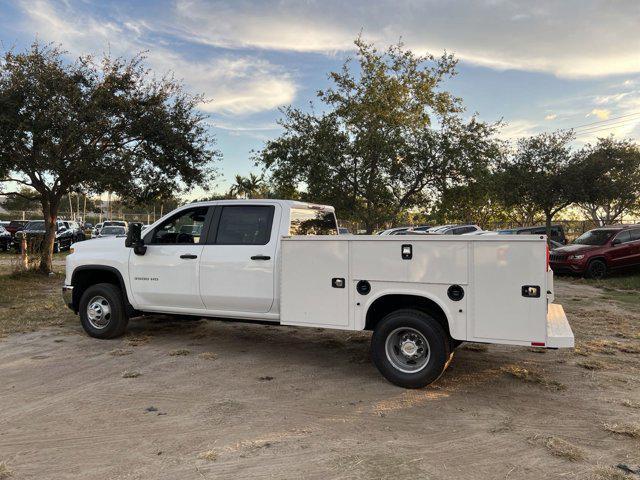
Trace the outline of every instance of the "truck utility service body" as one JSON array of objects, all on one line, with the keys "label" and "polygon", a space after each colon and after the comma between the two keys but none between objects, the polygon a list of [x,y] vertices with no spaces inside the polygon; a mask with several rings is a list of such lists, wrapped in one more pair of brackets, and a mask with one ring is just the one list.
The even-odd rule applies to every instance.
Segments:
[{"label": "truck utility service body", "polygon": [[419,387],[435,381],[446,367],[456,346],[464,341],[557,348],[573,347],[573,336],[562,307],[553,303],[553,272],[548,269],[546,237],[538,235],[504,236],[365,236],[338,235],[333,207],[283,200],[232,200],[194,203],[175,210],[141,232],[132,227],[126,240],[122,237],[98,239],[73,245],[75,250],[67,259],[64,293],[67,304],[80,315],[83,326],[92,337],[109,338],[123,333],[129,317],[150,312],[267,321],[281,324],[349,330],[373,330],[372,353],[374,362],[388,380],[405,387]]}]

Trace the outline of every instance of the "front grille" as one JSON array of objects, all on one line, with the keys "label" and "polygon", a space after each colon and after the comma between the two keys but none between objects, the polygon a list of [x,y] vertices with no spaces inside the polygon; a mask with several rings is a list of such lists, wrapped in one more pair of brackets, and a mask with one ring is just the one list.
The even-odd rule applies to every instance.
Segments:
[{"label": "front grille", "polygon": [[550,256],[550,261],[553,262],[558,262],[563,261],[567,259],[567,254],[561,254],[551,253]]}]

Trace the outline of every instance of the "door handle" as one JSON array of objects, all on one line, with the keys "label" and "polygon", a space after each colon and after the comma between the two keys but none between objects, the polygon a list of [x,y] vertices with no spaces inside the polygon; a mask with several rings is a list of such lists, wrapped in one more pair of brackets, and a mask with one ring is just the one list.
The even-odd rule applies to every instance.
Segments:
[{"label": "door handle", "polygon": [[197,257],[197,255],[193,254],[184,254],[179,256],[181,257],[179,258],[184,259],[196,259]]},{"label": "door handle", "polygon": [[256,256],[251,256],[251,260],[270,260],[271,257],[270,256],[260,255],[254,255]]}]

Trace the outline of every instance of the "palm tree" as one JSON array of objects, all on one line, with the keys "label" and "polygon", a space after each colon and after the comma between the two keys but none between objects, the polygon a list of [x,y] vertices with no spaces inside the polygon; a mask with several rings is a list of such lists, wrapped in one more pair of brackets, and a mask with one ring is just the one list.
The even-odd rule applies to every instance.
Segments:
[{"label": "palm tree", "polygon": [[240,175],[235,175],[235,182],[231,187],[229,191],[230,196],[245,198],[255,198],[264,194],[266,186],[263,176],[258,176],[252,173],[251,172],[247,178]]}]

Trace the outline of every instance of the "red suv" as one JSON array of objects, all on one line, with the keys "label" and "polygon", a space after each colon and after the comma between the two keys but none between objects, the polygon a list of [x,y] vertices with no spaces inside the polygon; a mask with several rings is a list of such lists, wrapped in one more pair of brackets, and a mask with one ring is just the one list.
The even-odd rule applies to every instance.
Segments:
[{"label": "red suv", "polygon": [[604,278],[609,270],[636,265],[640,265],[640,224],[635,225],[617,225],[598,228],[588,231],[580,236],[570,244],[553,250],[550,254],[550,265],[552,270],[557,273],[575,273],[584,275],[591,278]]}]

